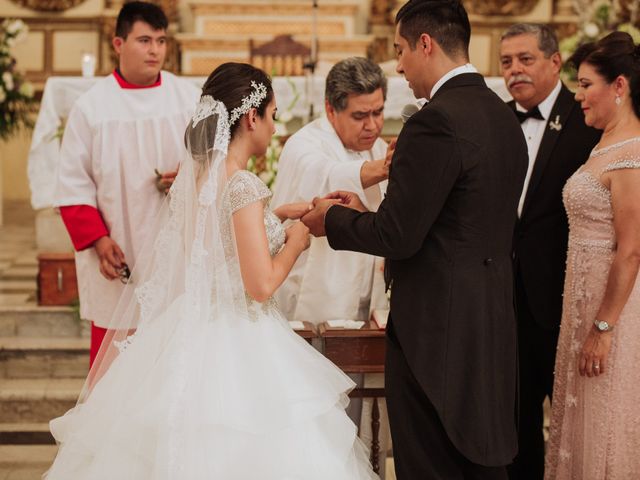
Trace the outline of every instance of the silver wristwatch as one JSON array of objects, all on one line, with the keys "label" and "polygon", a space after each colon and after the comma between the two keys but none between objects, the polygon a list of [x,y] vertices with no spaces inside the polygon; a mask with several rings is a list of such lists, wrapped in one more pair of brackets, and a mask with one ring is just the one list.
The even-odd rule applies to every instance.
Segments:
[{"label": "silver wristwatch", "polygon": [[594,325],[599,332],[607,332],[613,330],[614,326],[609,324],[608,322],[595,319],[594,321]]}]

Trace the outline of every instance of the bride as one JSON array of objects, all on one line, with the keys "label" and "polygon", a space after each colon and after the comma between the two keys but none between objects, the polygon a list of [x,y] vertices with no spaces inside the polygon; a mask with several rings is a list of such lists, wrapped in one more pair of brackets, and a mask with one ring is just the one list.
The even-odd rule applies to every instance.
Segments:
[{"label": "bride", "polygon": [[197,110],[184,135],[189,157],[183,161],[153,238],[133,272],[76,407],[51,422],[51,430],[59,444],[58,454],[45,479],[218,480],[353,480],[378,478],[372,471],[354,425],[346,416],[347,392],[354,386],[350,379],[291,330],[271,297],[309,242],[308,230],[299,220],[285,230],[280,222],[301,217],[310,207],[306,204],[288,204],[273,212],[269,208],[270,191],[246,168],[249,157],[264,154],[274,132],[275,101],[270,79],[261,71],[247,64],[227,63],[217,68],[206,81]]}]

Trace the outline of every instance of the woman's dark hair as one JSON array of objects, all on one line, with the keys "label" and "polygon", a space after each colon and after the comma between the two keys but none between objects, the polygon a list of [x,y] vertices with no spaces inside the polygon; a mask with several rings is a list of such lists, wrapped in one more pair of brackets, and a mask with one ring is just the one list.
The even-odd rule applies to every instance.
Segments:
[{"label": "woman's dark hair", "polygon": [[620,75],[626,77],[630,86],[630,95],[635,116],[640,118],[640,47],[634,44],[632,37],[628,33],[616,31],[595,42],[585,44],[579,47],[567,62],[577,69],[583,63],[590,65],[604,78],[607,83],[611,83]]},{"label": "woman's dark hair", "polygon": [[[258,115],[263,119],[267,108],[274,96],[271,80],[265,72],[248,64],[231,62],[222,64],[213,71],[207,79],[202,90],[202,96],[208,95],[224,104],[230,116],[234,108],[242,106],[242,100],[249,97],[254,91],[252,82],[266,86],[267,95],[256,108]],[[195,160],[200,162],[208,159],[208,153],[213,147],[214,136],[210,134],[215,130],[217,123],[217,116],[213,115],[205,118],[195,126],[190,122],[186,129],[184,138],[185,144],[190,150]],[[230,134],[232,139],[240,123],[238,119],[230,128]]]},{"label": "woman's dark hair", "polygon": [[[262,84],[267,88],[267,96],[256,109],[259,116],[264,119],[266,108],[274,97],[271,80],[265,72],[249,64],[228,62],[221,65],[214,70],[207,79],[203,87],[202,95],[211,95],[214,99],[223,103],[227,109],[229,115],[236,108],[242,105],[242,99],[250,96],[254,90],[251,83]],[[240,123],[241,122],[237,121],[230,128],[232,138]]]}]

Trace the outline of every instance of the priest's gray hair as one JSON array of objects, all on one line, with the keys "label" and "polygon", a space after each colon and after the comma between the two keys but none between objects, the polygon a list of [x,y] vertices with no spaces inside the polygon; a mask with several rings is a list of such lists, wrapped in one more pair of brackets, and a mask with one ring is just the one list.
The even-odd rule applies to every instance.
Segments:
[{"label": "priest's gray hair", "polygon": [[349,94],[354,94],[359,95],[372,93],[381,88],[383,93],[383,97],[386,101],[387,87],[387,80],[381,68],[375,63],[363,57],[350,57],[335,64],[331,69],[326,78],[325,93],[325,100],[338,112],[342,111],[347,108]]},{"label": "priest's gray hair", "polygon": [[547,24],[529,23],[519,23],[511,26],[501,34],[501,41],[513,37],[525,34],[530,34],[535,35],[538,41],[538,47],[543,53],[546,58],[548,58],[559,51],[558,39],[553,28]]}]

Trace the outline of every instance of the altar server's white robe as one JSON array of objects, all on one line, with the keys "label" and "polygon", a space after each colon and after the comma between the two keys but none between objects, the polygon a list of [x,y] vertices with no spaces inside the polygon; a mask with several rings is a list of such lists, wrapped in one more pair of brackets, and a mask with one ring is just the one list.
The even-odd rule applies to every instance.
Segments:
[{"label": "altar server's white robe", "polygon": [[[313,238],[309,249],[300,256],[286,280],[275,294],[280,309],[289,321],[308,321],[316,324],[329,320],[368,320],[373,292],[374,308],[384,308],[386,300],[382,278],[381,259],[362,253],[332,250],[325,238]],[[345,190],[357,193],[369,210],[376,211],[386,190],[386,180],[363,190],[360,178],[360,169],[365,161],[376,160],[385,158],[387,144],[379,138],[370,151],[357,152],[346,149],[327,118],[323,117],[308,124],[293,135],[286,143],[279,158],[278,172],[271,204],[273,208],[292,202],[308,201],[336,190]]]},{"label": "altar server's white robe", "polygon": [[[112,238],[122,249],[129,267],[134,268],[136,257],[156,219],[156,214],[165,197],[155,186],[155,169],[161,172],[174,171],[185,157],[184,130],[193,113],[201,91],[193,83],[162,71],[160,86],[135,89],[121,88],[114,76],[110,75],[98,82],[77,100],[70,113],[62,143],[55,198],[55,206],[88,205],[98,209]],[[119,280],[108,281],[100,274],[98,257],[92,247],[75,253],[80,301],[80,317],[93,321],[98,327],[107,327],[122,291],[123,285]]]}]

